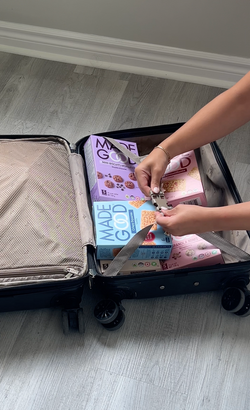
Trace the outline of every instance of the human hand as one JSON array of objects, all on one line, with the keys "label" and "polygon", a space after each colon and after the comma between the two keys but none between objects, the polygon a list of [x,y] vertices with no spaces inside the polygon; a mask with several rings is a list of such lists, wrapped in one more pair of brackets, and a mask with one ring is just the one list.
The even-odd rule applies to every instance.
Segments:
[{"label": "human hand", "polygon": [[135,173],[139,188],[145,196],[150,197],[150,189],[157,194],[160,190],[160,182],[163,175],[169,163],[168,158],[165,153],[165,152],[160,149],[154,149],[135,169]]},{"label": "human hand", "polygon": [[170,210],[164,209],[162,207],[162,213],[158,212],[156,214],[156,222],[162,227],[164,231],[175,236],[181,236],[189,234],[195,234],[209,231],[214,230],[211,225],[212,221],[211,222],[212,209],[195,205],[187,205],[181,204]]}]

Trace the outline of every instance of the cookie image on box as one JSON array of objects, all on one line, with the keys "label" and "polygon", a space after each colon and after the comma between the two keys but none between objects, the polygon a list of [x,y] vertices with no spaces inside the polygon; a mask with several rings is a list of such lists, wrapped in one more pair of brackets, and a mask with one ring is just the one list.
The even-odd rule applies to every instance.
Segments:
[{"label": "cookie image on box", "polygon": [[151,231],[153,230],[157,230],[157,225],[156,220],[155,211],[152,211],[142,210],[141,215],[141,221],[140,228],[142,229],[147,226],[151,224],[154,224],[151,229]]},{"label": "cookie image on box", "polygon": [[207,244],[205,243],[200,243],[199,245],[198,243],[198,248],[199,250],[203,250],[207,248]]},{"label": "cookie image on box", "polygon": [[147,201],[145,200],[132,200],[134,201],[129,201],[129,204],[136,208],[137,209],[138,209]]},{"label": "cookie image on box", "polygon": [[135,187],[134,183],[131,181],[125,181],[125,186],[129,189],[134,189]]},{"label": "cookie image on box", "polygon": [[132,181],[136,181],[136,177],[134,172],[133,172],[128,175],[129,179],[134,180]]},{"label": "cookie image on box", "polygon": [[194,256],[195,255],[195,251],[193,249],[190,249],[186,250],[185,254],[188,256]]},{"label": "cookie image on box", "polygon": [[113,177],[114,181],[120,183],[124,181],[122,177],[119,175],[114,175]]},{"label": "cookie image on box", "polygon": [[157,244],[153,241],[144,241],[142,244],[143,245],[154,246]]},{"label": "cookie image on box", "polygon": [[115,186],[113,182],[109,180],[106,180],[104,183],[104,185],[108,188],[114,188],[114,186]]},{"label": "cookie image on box", "polygon": [[172,254],[172,258],[176,260],[177,259],[181,257],[181,252],[176,252]]},{"label": "cookie image on box", "polygon": [[188,174],[191,177],[197,180],[198,180],[202,179],[200,178],[200,174],[198,168],[199,167],[195,167],[193,168],[192,168]]},{"label": "cookie image on box", "polygon": [[166,192],[170,192],[185,191],[186,189],[186,181],[183,179],[175,179],[177,180],[172,180],[164,181],[162,185],[164,191]]}]

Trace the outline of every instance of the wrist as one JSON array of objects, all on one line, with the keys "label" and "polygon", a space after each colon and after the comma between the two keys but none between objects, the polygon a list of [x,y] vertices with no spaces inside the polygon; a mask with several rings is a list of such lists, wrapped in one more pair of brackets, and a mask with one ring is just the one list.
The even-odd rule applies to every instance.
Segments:
[{"label": "wrist", "polygon": [[178,145],[175,141],[175,143],[172,143],[172,139],[171,136],[169,137],[161,143],[160,144],[164,149],[164,150],[168,152],[169,156],[169,160],[170,160],[176,156],[182,153],[184,151],[178,150]]},{"label": "wrist", "polygon": [[170,155],[170,154],[162,145],[158,145],[153,149],[160,149],[165,155],[165,159],[167,163],[167,166],[170,162],[170,158],[171,160]]},{"label": "wrist", "polygon": [[229,230],[230,221],[230,217],[229,219],[226,211],[225,213],[225,207],[206,207],[205,209],[206,213],[207,227],[207,231],[220,231]]}]

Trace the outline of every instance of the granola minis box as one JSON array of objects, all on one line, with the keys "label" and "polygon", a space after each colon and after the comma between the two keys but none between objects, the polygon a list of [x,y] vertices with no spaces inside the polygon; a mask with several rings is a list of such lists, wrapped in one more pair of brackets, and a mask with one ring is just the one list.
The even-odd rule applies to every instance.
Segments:
[{"label": "granola minis box", "polygon": [[168,204],[174,207],[179,204],[190,204],[206,206],[207,203],[195,155],[195,151],[190,151],[173,158],[168,166],[162,179],[162,184],[166,199]]},{"label": "granola minis box", "polygon": [[139,200],[133,201],[101,202],[94,202],[93,207],[93,216],[97,249],[97,259],[104,260],[112,260],[134,235],[138,231],[150,224],[154,224],[141,246],[133,253],[130,259],[168,259],[172,248],[172,244],[171,237],[165,235],[163,229],[155,223],[155,208],[151,201]]},{"label": "granola minis box", "polygon": [[[97,201],[114,201],[144,199],[144,196],[138,186],[134,172],[136,164],[129,158],[122,153],[108,141],[103,137],[95,135],[91,135],[88,139],[84,146],[84,152],[91,197],[92,202]],[[120,140],[116,140],[123,145],[134,154],[138,155],[138,152],[136,143]]]},{"label": "granola minis box", "polygon": [[187,235],[180,237],[176,236],[172,236],[172,251],[169,260],[165,261],[161,261],[161,265],[163,270],[167,270],[183,268],[201,267],[214,265],[219,264],[224,264],[223,258],[219,249],[216,249],[213,245],[196,235],[192,234],[193,235]]}]

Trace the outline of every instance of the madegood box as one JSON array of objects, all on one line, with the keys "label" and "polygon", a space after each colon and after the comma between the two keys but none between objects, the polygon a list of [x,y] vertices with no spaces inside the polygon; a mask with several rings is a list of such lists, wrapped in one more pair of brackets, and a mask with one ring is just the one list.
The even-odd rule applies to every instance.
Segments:
[{"label": "madegood box", "polygon": [[[120,275],[130,275],[131,273],[150,272],[156,272],[162,270],[161,264],[159,260],[160,259],[140,259],[138,260],[128,260],[123,266],[121,270]],[[100,263],[100,267],[103,274],[109,266],[112,261],[110,260],[101,260]]]},{"label": "madegood box", "polygon": [[200,267],[213,265],[220,264],[224,264],[223,258],[219,249],[215,249],[213,245],[196,235],[192,234],[193,235],[187,235],[180,237],[172,236],[172,251],[169,260],[165,261],[161,261],[162,269],[166,270],[184,268]]},{"label": "madegood box", "polygon": [[132,255],[129,259],[168,259],[172,248],[172,243],[171,238],[165,234],[162,228],[155,223],[155,208],[150,201],[138,200],[137,201],[99,202],[94,202],[93,207],[93,216],[95,228],[97,251],[97,259],[113,259],[119,252],[129,241],[133,237],[136,232],[152,223],[154,224],[151,230],[148,234],[143,243]]},{"label": "madegood box", "polygon": [[[150,260],[128,260],[124,265],[121,270],[120,274],[126,274],[142,272],[148,272],[161,271],[162,269],[160,261],[157,259],[154,259]],[[110,260],[101,260],[100,263],[100,268],[102,272],[103,274],[109,266],[112,261]]]},{"label": "madegood box", "polygon": [[[122,153],[108,141],[104,138],[96,135],[91,135],[88,139],[84,146],[84,152],[87,172],[92,202],[97,201],[115,201],[125,200],[144,199],[144,196],[140,190],[137,183],[134,172],[136,164],[130,159]],[[134,154],[138,155],[138,152],[136,143],[126,141],[116,140]]]},{"label": "madegood box", "polygon": [[184,204],[192,204],[206,206],[207,203],[203,187],[200,176],[194,151],[190,151],[173,158],[168,166],[162,179],[162,185],[168,205],[175,206],[181,203]]}]

